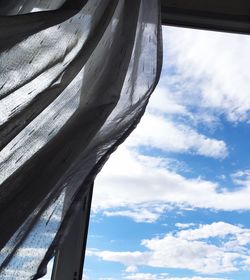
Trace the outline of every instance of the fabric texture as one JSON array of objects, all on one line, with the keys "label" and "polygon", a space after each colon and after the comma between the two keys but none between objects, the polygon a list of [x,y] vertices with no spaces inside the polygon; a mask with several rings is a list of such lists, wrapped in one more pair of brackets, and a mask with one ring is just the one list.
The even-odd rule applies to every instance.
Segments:
[{"label": "fabric texture", "polygon": [[157,0],[91,0],[87,1],[45,0],[0,0],[0,154],[0,279],[36,279],[45,273],[47,263],[66,234],[72,218],[86,192],[108,157],[136,126],[143,114],[149,98],[158,81],[161,69],[162,52],[161,31],[159,4]]}]

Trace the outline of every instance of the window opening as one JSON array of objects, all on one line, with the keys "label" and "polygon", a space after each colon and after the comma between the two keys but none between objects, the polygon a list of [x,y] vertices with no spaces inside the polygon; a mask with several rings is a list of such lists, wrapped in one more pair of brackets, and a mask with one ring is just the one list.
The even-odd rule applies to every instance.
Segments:
[{"label": "window opening", "polygon": [[97,178],[94,189],[92,210],[85,264],[84,279],[98,280],[102,279],[179,280],[218,280],[232,279],[248,280],[250,275],[250,224],[249,220],[250,200],[250,167],[249,156],[250,86],[249,72],[250,58],[249,54],[250,42],[249,36],[163,26],[163,35],[164,63],[160,82],[152,96],[146,112],[137,128],[111,158]]}]

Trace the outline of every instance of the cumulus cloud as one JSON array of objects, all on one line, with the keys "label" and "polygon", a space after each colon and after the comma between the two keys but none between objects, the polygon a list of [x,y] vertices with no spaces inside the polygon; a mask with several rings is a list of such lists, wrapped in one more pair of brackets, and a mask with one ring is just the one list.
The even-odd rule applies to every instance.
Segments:
[{"label": "cumulus cloud", "polygon": [[250,230],[237,226],[223,222],[218,222],[207,225],[200,225],[199,227],[195,229],[191,229],[183,230],[178,232],[178,237],[180,237],[189,240],[194,240],[207,239],[213,237],[217,237],[224,238],[229,235],[234,236],[234,239],[231,238],[231,242],[233,240],[237,240],[240,245],[244,245],[250,243]]},{"label": "cumulus cloud", "polygon": [[[188,229],[173,233],[168,233],[162,238],[157,237],[155,238],[142,240],[140,244],[145,247],[145,251],[131,251],[121,252],[90,250],[89,254],[100,258],[105,261],[119,262],[128,267],[135,266],[146,266],[164,268],[187,269],[200,273],[207,274],[211,274],[236,271],[240,269],[250,269],[249,264],[249,256],[247,251],[250,240],[249,235],[250,229],[244,228],[234,225],[222,222],[218,222],[212,224],[202,225],[193,230]],[[236,240],[238,241],[243,239],[245,241],[236,249],[227,245],[227,243]],[[209,241],[209,237],[217,237],[217,245],[213,244]]]},{"label": "cumulus cloud", "polygon": [[187,207],[196,208],[203,208],[219,210],[250,210],[250,184],[248,184],[248,178],[245,178],[245,185],[230,191],[217,183],[199,178],[187,178],[168,168],[168,162],[163,158],[142,155],[130,149],[125,145],[119,148],[106,164],[102,171],[101,175],[97,177],[96,182],[95,194],[93,198],[93,212],[102,211],[108,216],[126,216],[132,218],[136,221],[154,222],[166,211],[170,208],[177,207],[183,208]]},{"label": "cumulus cloud", "polygon": [[127,145],[134,147],[137,146],[146,146],[150,148],[157,148],[163,151],[179,152],[186,153],[192,153],[209,157],[218,158],[225,158],[228,152],[226,145],[223,140],[212,139],[204,135],[200,134],[196,131],[190,127],[186,125],[171,121],[161,116],[154,115],[147,112],[142,119],[136,130],[132,134],[127,141]]}]

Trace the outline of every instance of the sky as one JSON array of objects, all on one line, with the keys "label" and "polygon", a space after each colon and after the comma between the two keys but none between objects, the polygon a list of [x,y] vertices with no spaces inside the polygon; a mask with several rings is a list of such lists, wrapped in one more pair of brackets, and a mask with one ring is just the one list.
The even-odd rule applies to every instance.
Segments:
[{"label": "sky", "polygon": [[250,200],[250,162],[248,158],[250,147],[248,143],[250,135],[250,53],[250,40],[249,36],[171,27],[163,27],[163,67],[160,82],[153,93],[145,114],[137,128],[110,158],[97,178],[95,184],[84,274],[83,280],[247,280],[250,276],[250,224],[249,220]]}]

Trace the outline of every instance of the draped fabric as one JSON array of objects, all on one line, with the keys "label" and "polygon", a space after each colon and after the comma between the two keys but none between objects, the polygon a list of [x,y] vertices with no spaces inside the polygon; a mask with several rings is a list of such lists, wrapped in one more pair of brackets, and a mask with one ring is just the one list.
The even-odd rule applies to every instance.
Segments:
[{"label": "draped fabric", "polygon": [[86,1],[74,0],[0,0],[0,154],[0,279],[36,279],[44,274],[47,263],[66,234],[71,221],[90,185],[109,156],[136,126],[142,116],[150,96],[158,81],[161,68],[161,26],[158,0],[92,0]]}]

